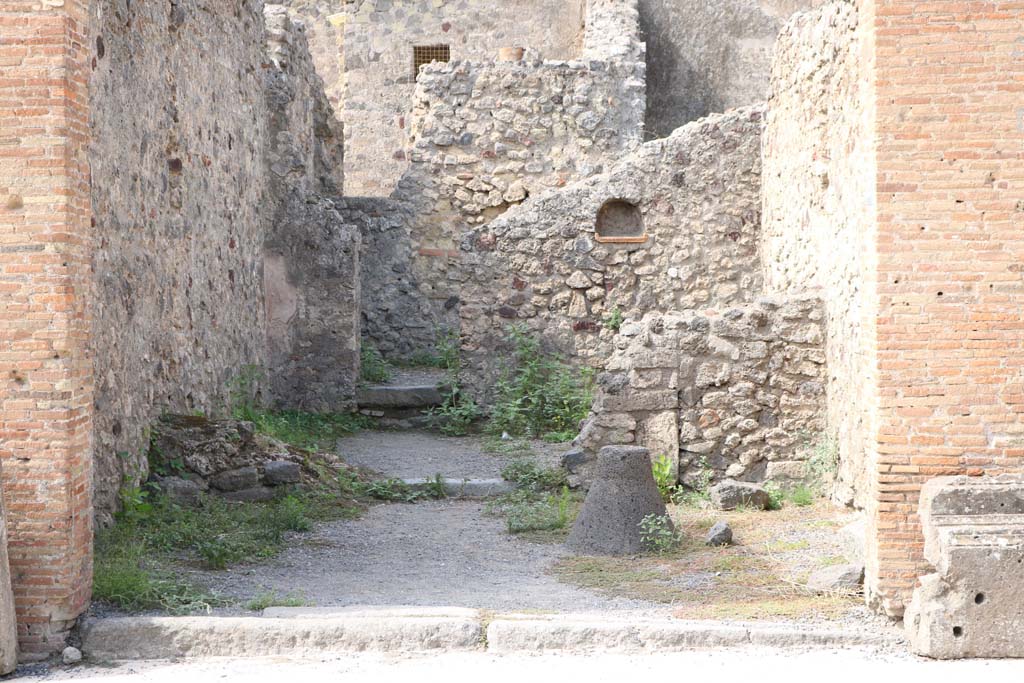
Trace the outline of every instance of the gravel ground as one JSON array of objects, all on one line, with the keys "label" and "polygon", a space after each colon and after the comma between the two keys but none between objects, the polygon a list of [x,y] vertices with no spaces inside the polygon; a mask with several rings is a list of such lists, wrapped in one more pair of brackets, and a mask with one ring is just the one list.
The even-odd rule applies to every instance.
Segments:
[{"label": "gravel ground", "polygon": [[[243,601],[266,591],[282,596],[296,593],[315,606],[352,606],[417,605],[470,607],[495,610],[562,611],[627,610],[653,611],[656,606],[638,601],[607,597],[558,582],[546,571],[565,552],[560,545],[533,543],[508,535],[502,520],[485,515],[482,502],[433,501],[411,505],[397,504],[375,506],[360,520],[329,523],[313,533],[296,537],[294,542],[280,557],[261,565],[224,572],[200,572],[192,577],[210,586],[215,592]],[[656,607],[667,614],[667,606]]]},{"label": "gravel ground", "polygon": [[482,680],[505,681],[585,681],[595,683],[631,680],[730,680],[785,681],[829,679],[830,683],[861,682],[872,680],[968,680],[1004,681],[1019,680],[1020,663],[1013,660],[973,660],[942,662],[924,660],[902,653],[879,653],[868,650],[782,651],[764,648],[745,648],[732,650],[712,650],[665,654],[623,655],[496,655],[481,653],[437,653],[421,656],[362,655],[302,660],[276,658],[203,660],[186,662],[127,662],[116,665],[57,668],[47,673],[26,672],[24,681],[60,680],[142,681],[157,683],[243,681],[258,683],[295,679],[310,683],[344,681],[372,681],[379,683],[418,681],[442,681],[446,683],[477,683]]},{"label": "gravel ground", "polygon": [[[499,478],[503,467],[519,456],[515,454],[490,454],[484,452],[485,439],[481,437],[450,438],[427,432],[411,431],[382,432],[378,431],[364,431],[342,439],[337,443],[337,453],[348,463],[373,470],[390,477],[409,478],[430,478],[437,474],[450,478]],[[547,465],[558,465],[561,456],[569,447],[563,444],[552,444],[537,441],[528,443],[528,451]]]}]

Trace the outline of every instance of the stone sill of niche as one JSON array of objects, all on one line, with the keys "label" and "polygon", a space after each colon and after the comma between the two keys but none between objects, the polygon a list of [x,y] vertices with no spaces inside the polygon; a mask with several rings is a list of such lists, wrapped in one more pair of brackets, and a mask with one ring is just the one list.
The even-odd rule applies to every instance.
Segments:
[{"label": "stone sill of niche", "polygon": [[647,234],[640,236],[621,236],[617,237],[609,236],[595,236],[596,241],[600,243],[617,244],[637,244],[646,242],[648,238]]}]

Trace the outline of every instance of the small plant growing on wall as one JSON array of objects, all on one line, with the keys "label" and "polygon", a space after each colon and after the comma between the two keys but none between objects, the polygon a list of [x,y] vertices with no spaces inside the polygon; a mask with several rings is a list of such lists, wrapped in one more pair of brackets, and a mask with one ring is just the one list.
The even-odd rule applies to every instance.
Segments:
[{"label": "small plant growing on wall", "polygon": [[620,308],[617,306],[612,309],[609,315],[604,321],[605,328],[617,333],[620,329],[624,321],[624,317]]},{"label": "small plant growing on wall", "polygon": [[660,455],[652,464],[652,472],[660,494],[665,502],[671,502],[680,488],[677,483],[672,460],[666,455]]}]

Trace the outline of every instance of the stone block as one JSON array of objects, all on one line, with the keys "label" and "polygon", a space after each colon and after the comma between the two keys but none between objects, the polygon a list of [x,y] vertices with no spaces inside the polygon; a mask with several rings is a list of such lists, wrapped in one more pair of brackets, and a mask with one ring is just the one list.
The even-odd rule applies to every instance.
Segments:
[{"label": "stone block", "polygon": [[764,510],[768,508],[770,499],[767,491],[760,485],[727,479],[712,487],[709,491],[712,506],[719,510],[732,510],[742,506],[751,507]]},{"label": "stone block", "polygon": [[163,477],[156,482],[161,492],[167,496],[171,501],[181,505],[197,505],[206,489],[204,485],[197,481],[180,477]]},{"label": "stone block", "polygon": [[808,579],[807,588],[813,592],[822,593],[848,593],[858,591],[863,583],[865,569],[863,564],[857,563],[855,564],[845,564],[828,567],[813,572]]},{"label": "stone block", "polygon": [[731,545],[733,541],[733,532],[729,524],[724,521],[719,521],[710,529],[705,539],[706,546],[720,546]]},{"label": "stone block", "polygon": [[[0,494],[0,676],[11,673],[16,668],[18,659],[18,646],[16,622],[7,544],[7,519],[2,494]],[[2,472],[0,472],[0,481],[2,481]]]},{"label": "stone block", "polygon": [[605,446],[598,455],[594,479],[579,516],[570,534],[566,545],[577,553],[603,555],[626,555],[643,551],[640,523],[647,515],[664,515],[666,511],[652,473],[649,451],[645,448],[624,446]]},{"label": "stone block", "polygon": [[679,436],[678,413],[674,411],[663,411],[651,415],[642,422],[637,437],[640,445],[648,449],[653,459],[657,459],[666,455],[672,463],[673,476],[678,478],[679,446]]},{"label": "stone block", "polygon": [[1024,640],[1021,636],[1021,626],[1024,622],[1024,602],[1019,598],[1024,590],[1024,474],[985,478],[943,477],[928,481],[921,491],[919,511],[925,542],[925,556],[935,569],[934,573],[923,576],[906,611],[904,621],[911,649],[918,654],[939,659],[1024,657]]},{"label": "stone block", "polygon": [[264,483],[270,486],[276,486],[301,483],[302,478],[302,473],[301,466],[297,463],[289,461],[274,461],[266,463],[264,467]]},{"label": "stone block", "polygon": [[673,390],[660,390],[656,391],[639,392],[616,395],[599,395],[597,411],[602,412],[624,412],[674,409],[678,404],[678,392]]},{"label": "stone block", "polygon": [[229,492],[239,491],[257,486],[260,481],[259,474],[255,466],[249,466],[219,473],[209,479],[209,482],[212,487],[220,491]]}]

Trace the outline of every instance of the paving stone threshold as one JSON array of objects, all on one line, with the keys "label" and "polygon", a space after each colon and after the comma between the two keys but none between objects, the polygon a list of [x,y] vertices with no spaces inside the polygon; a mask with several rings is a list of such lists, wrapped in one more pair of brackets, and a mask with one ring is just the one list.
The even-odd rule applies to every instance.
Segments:
[{"label": "paving stone threshold", "polygon": [[719,622],[593,615],[495,615],[476,610],[460,608],[269,608],[259,617],[121,617],[90,620],[83,628],[83,652],[94,661],[273,656],[314,656],[335,653],[362,652],[417,653],[435,651],[486,651],[498,654],[607,652],[611,653],[674,652],[696,649],[755,647],[788,648],[850,648],[883,647],[898,644],[889,636],[780,624],[724,624]]}]

